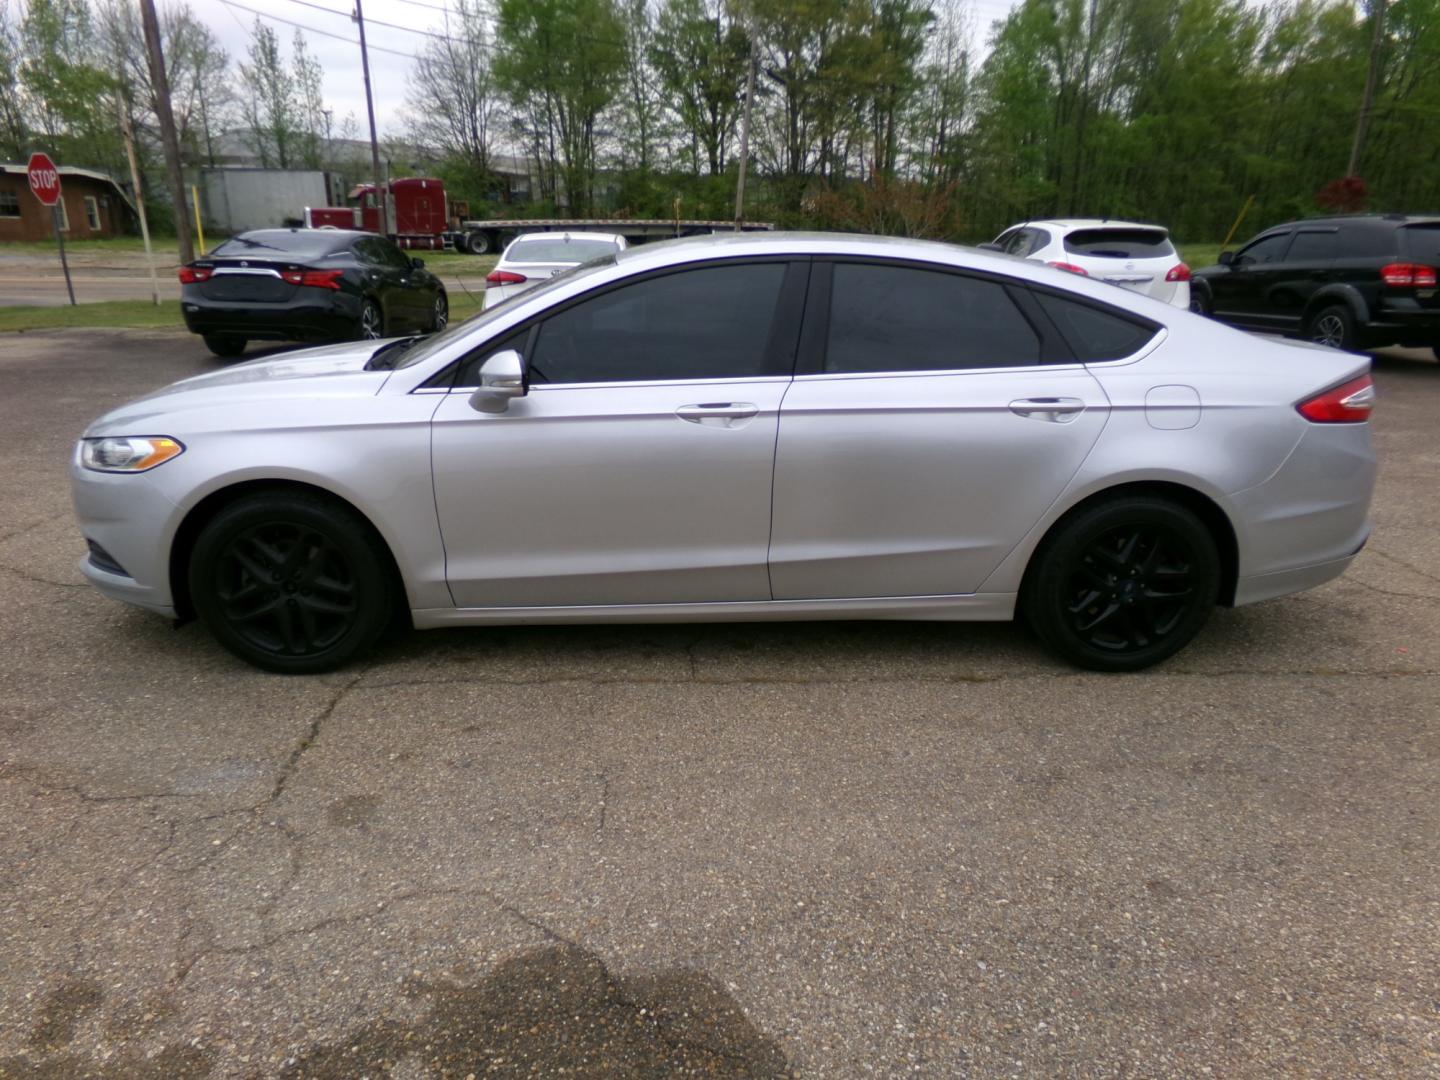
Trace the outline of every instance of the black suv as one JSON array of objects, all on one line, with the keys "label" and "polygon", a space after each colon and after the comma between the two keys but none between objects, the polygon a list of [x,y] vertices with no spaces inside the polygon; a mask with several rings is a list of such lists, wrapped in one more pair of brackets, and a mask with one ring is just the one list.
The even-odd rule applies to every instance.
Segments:
[{"label": "black suv", "polygon": [[1440,216],[1393,215],[1346,216],[1293,222],[1263,231],[1237,252],[1222,251],[1217,265],[1194,272],[1191,284],[1191,309],[1246,329],[1296,336],[1351,351],[1391,345],[1430,347],[1440,356],[1440,296],[1437,292],[1437,268],[1440,264]]}]

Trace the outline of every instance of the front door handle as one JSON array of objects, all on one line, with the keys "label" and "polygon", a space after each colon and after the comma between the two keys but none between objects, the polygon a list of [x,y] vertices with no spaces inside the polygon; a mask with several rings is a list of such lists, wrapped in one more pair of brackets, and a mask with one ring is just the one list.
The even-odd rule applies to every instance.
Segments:
[{"label": "front door handle", "polygon": [[757,415],[760,409],[755,403],[730,402],[726,403],[703,403],[679,406],[674,413],[683,420],[693,423],[711,426],[733,427],[741,424]]},{"label": "front door handle", "polygon": [[1036,397],[1015,400],[1010,403],[1009,407],[1017,416],[1055,423],[1067,423],[1075,419],[1085,408],[1085,402],[1079,398],[1061,397]]}]

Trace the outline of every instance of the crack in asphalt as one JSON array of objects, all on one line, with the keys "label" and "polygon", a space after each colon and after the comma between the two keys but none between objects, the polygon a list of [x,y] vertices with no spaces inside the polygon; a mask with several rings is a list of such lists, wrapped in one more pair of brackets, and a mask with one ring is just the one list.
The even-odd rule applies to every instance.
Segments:
[{"label": "crack in asphalt", "polygon": [[366,668],[335,690],[330,700],[311,721],[306,732],[297,743],[289,757],[282,765],[276,777],[270,796],[255,807],[257,812],[265,806],[276,801],[283,793],[288,782],[303,757],[318,738],[322,727],[348,693],[362,680],[370,668]]},{"label": "crack in asphalt", "polygon": [[23,580],[38,584],[60,588],[75,589],[85,589],[90,587],[87,582],[63,582],[37,575],[31,572],[0,562],[0,570],[13,574]]},{"label": "crack in asphalt", "polygon": [[1412,564],[1377,547],[1370,545],[1366,550],[1402,567],[1419,576],[1435,582],[1440,583],[1440,576],[1428,571],[1420,569]]},{"label": "crack in asphalt", "polygon": [[66,517],[71,513],[67,510],[57,512],[6,533],[0,534],[0,545],[35,530],[41,527]]}]

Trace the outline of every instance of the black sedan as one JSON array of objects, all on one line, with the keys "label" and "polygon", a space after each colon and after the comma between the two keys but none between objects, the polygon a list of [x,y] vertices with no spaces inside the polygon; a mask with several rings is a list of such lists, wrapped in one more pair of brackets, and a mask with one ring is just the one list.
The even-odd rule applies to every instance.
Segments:
[{"label": "black sedan", "polygon": [[224,241],[205,256],[179,269],[182,309],[187,329],[202,335],[211,352],[223,357],[239,356],[248,340],[327,342],[442,330],[448,322],[448,299],[440,279],[424,269],[423,259],[407,257],[392,241],[370,233],[321,229],[252,230]]}]

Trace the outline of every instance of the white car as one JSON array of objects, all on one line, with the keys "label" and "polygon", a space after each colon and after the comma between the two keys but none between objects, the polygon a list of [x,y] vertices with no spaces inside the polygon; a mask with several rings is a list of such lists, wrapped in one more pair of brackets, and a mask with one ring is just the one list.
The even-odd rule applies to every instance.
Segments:
[{"label": "white car", "polygon": [[489,309],[562,271],[597,258],[613,255],[627,248],[625,237],[615,234],[593,233],[546,232],[521,235],[509,244],[495,268],[487,277],[483,309]]},{"label": "white car", "polygon": [[1178,256],[1164,226],[1102,219],[1059,220],[1028,221],[1005,230],[992,244],[981,245],[1134,291],[1180,308],[1190,307],[1190,269]]}]

